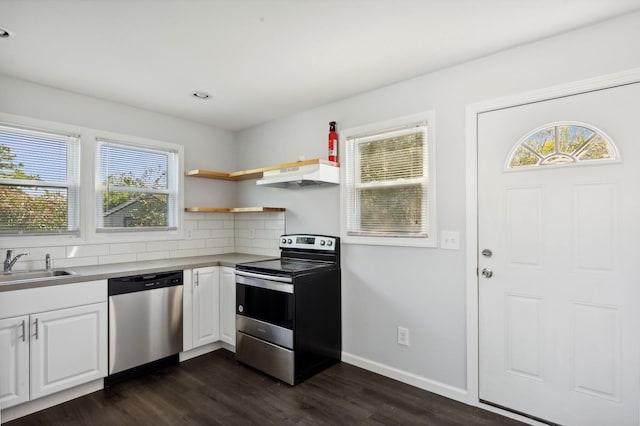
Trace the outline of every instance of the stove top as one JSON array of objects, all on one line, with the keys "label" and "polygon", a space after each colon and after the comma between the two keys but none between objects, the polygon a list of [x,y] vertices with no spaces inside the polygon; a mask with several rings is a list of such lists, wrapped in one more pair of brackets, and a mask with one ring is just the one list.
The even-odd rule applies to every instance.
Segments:
[{"label": "stove top", "polygon": [[285,275],[294,276],[318,271],[324,269],[330,269],[338,267],[334,264],[330,263],[288,259],[284,258],[285,259],[277,259],[262,261],[258,261],[243,263],[236,266],[238,270],[253,271],[267,274],[280,275]]},{"label": "stove top", "polygon": [[318,272],[322,270],[340,269],[340,239],[336,237],[310,234],[287,234],[280,237],[281,258],[271,260],[242,263],[236,266],[236,270],[279,276],[285,276],[290,277]]}]

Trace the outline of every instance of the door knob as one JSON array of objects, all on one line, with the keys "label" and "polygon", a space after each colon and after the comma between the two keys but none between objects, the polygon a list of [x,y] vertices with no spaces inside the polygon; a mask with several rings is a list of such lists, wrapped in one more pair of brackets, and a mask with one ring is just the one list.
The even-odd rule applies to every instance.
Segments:
[{"label": "door knob", "polygon": [[481,271],[483,277],[486,278],[490,278],[493,276],[493,272],[491,269],[485,268]]}]

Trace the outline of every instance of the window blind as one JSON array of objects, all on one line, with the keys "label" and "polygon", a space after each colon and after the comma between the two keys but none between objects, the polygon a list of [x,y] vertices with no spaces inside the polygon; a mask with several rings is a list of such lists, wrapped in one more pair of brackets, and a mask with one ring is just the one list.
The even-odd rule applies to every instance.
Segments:
[{"label": "window blind", "polygon": [[98,139],[98,169],[96,197],[97,214],[96,219],[98,230],[104,232],[114,231],[151,230],[175,228],[177,203],[177,191],[175,175],[178,152],[139,146],[105,139]]},{"label": "window blind", "polygon": [[348,235],[399,237],[426,237],[428,228],[427,182],[427,126],[426,121],[405,126],[347,138],[347,167],[346,176],[347,196],[346,223]]},{"label": "window blind", "polygon": [[78,135],[0,124],[0,234],[47,234],[78,233],[79,225],[79,139]]}]

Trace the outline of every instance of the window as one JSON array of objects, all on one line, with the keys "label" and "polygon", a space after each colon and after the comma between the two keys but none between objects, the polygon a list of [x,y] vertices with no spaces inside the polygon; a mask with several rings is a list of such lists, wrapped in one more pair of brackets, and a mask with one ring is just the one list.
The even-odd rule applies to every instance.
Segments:
[{"label": "window", "polygon": [[434,121],[435,113],[431,112],[377,125],[342,132],[345,143],[345,184],[343,188],[343,238],[346,243],[417,246],[435,246],[434,163]]},{"label": "window", "polygon": [[611,140],[604,134],[584,124],[567,122],[544,126],[529,133],[519,140],[509,156],[507,164],[508,169],[535,167],[539,166],[577,164],[598,161],[612,161],[618,159],[617,150]]},{"label": "window", "polygon": [[177,174],[178,154],[173,150],[147,147],[99,138],[97,144],[96,209],[97,215],[96,219],[98,232],[118,232],[148,230],[162,230],[177,229],[177,194],[178,178]]},{"label": "window", "polygon": [[79,155],[79,136],[71,134],[6,125],[0,125],[0,234],[16,235],[78,234],[79,230]]}]

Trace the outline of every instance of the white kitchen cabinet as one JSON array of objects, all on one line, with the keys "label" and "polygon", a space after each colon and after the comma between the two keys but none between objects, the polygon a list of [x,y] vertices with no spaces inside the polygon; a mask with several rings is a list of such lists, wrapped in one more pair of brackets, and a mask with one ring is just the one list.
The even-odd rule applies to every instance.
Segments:
[{"label": "white kitchen cabinet", "polygon": [[107,280],[95,281],[12,291],[0,292],[0,313],[4,318],[0,319],[0,406],[4,409],[10,407],[105,377],[107,373]]},{"label": "white kitchen cabinet", "polygon": [[191,282],[190,289],[185,292],[185,297],[184,306],[185,325],[184,330],[185,336],[184,343],[184,350],[192,349],[206,344],[215,342],[219,340],[219,266],[193,269],[191,275]]},{"label": "white kitchen cabinet", "polygon": [[29,315],[15,317],[0,320],[0,407],[4,408],[19,404],[29,400],[29,340],[28,333]]},{"label": "white kitchen cabinet", "polygon": [[235,321],[235,300],[236,296],[235,287],[235,269],[230,267],[220,267],[220,340],[235,347],[236,330]]},{"label": "white kitchen cabinet", "polygon": [[30,378],[32,399],[51,394],[84,383],[104,377],[107,371],[107,336],[107,303],[99,303],[31,315],[30,321],[31,331],[31,364]]}]

